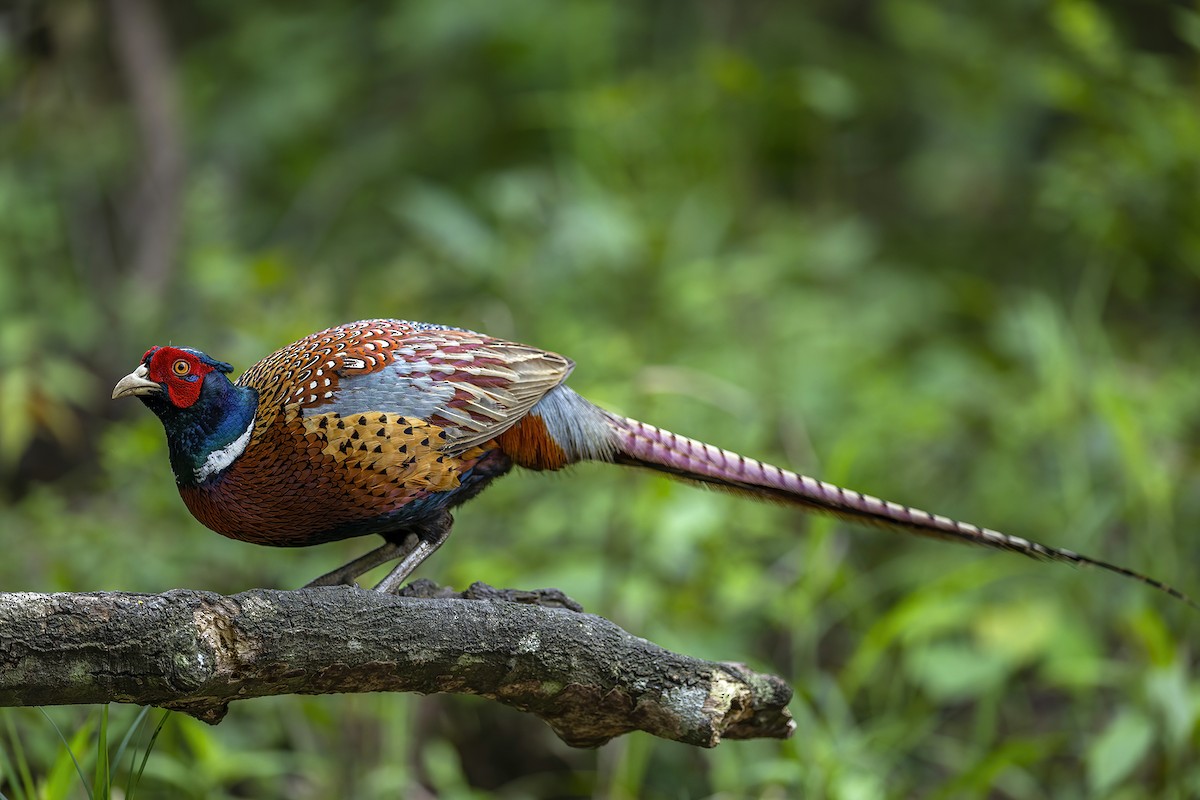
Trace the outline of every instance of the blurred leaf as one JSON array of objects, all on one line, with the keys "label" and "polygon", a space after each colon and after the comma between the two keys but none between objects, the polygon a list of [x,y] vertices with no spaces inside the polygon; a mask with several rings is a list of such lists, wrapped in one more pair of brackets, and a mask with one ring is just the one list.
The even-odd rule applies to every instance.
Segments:
[{"label": "blurred leaf", "polygon": [[1068,42],[1094,61],[1108,66],[1112,65],[1116,52],[1116,41],[1111,29],[1099,6],[1089,0],[1055,0],[1053,18],[1059,31]]},{"label": "blurred leaf", "polygon": [[1088,769],[1088,784],[1096,794],[1101,795],[1109,791],[1126,778],[1146,756],[1154,739],[1153,724],[1140,713],[1127,709],[1118,713],[1089,749],[1087,765]]},{"label": "blurred leaf", "polygon": [[1168,629],[1162,616],[1147,608],[1128,614],[1127,620],[1132,632],[1149,657],[1150,663],[1160,668],[1165,668],[1175,662],[1177,655],[1177,647],[1173,635]]},{"label": "blurred leaf", "polygon": [[412,184],[395,204],[395,212],[433,246],[443,251],[459,264],[475,271],[488,270],[494,262],[495,245],[491,231],[466,204],[441,188],[420,184]]},{"label": "blurred leaf", "polygon": [[978,612],[975,623],[976,636],[981,649],[990,656],[995,655],[1013,664],[1023,664],[1035,659],[1052,646],[1059,633],[1061,626],[1055,608],[1049,604],[1029,600],[988,607]]},{"label": "blurred leaf", "polygon": [[1157,712],[1166,722],[1166,741],[1171,747],[1181,751],[1187,748],[1200,720],[1200,695],[1191,684],[1185,663],[1177,657],[1167,666],[1150,671],[1146,676],[1146,687],[1147,695]]},{"label": "blurred leaf", "polygon": [[948,643],[940,643],[909,649],[904,667],[910,680],[923,688],[937,701],[955,701],[988,694],[1001,684],[1009,672],[1009,667],[1004,662],[986,659],[973,647]]}]

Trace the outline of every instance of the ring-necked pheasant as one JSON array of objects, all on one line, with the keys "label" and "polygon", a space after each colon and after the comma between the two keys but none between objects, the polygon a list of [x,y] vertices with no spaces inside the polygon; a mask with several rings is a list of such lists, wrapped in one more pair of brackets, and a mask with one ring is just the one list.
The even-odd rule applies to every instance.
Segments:
[{"label": "ring-necked pheasant", "polygon": [[1096,566],[1146,583],[1194,605],[1178,590],[1124,567],[837,487],[605,411],[563,385],[574,363],[561,355],[457,328],[395,320],[366,320],[320,331],[275,352],[230,382],[231,366],[194,349],[167,346],[148,349],[137,369],[115,385],[112,398],[136,396],[163,421],[179,493],[194,516],[214,531],[243,541],[276,546],[302,546],[370,534],[382,535],[384,545],[309,585],[347,584],[378,564],[400,560],[376,588],[391,592],[448,537],[451,511],[515,465],[550,471],[588,459],[649,468],[686,480],[760,498],[784,502],[895,530],[1014,551],[1034,558]]}]

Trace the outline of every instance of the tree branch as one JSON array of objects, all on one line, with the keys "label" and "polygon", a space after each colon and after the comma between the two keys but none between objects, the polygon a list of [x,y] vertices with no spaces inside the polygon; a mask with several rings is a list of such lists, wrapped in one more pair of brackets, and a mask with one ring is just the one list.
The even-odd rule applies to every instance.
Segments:
[{"label": "tree branch", "polygon": [[178,710],[215,725],[233,700],[272,695],[384,691],[447,692],[481,695],[542,717],[568,745],[597,746],[633,729],[707,748],[726,738],[787,738],[795,727],[787,707],[792,691],[779,677],[756,673],[739,664],[711,662],[669,652],[594,615],[580,613],[578,605],[555,590],[523,592],[477,585],[452,597],[429,582],[418,582],[402,597],[347,587],[330,587],[294,591],[256,590],[229,596],[181,589],[158,595],[122,593],[0,593],[0,706],[130,702]]}]

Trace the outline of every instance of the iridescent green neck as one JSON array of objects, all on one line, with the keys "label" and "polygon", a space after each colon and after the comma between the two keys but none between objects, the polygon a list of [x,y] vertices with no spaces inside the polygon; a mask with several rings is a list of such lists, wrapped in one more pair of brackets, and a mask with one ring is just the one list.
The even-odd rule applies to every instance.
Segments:
[{"label": "iridescent green neck", "polygon": [[253,388],[236,386],[222,372],[214,371],[206,375],[199,399],[190,407],[179,409],[161,396],[142,396],[142,400],[161,420],[167,435],[171,465],[178,485],[194,486],[219,478],[245,449],[251,436],[258,402],[258,393]]}]

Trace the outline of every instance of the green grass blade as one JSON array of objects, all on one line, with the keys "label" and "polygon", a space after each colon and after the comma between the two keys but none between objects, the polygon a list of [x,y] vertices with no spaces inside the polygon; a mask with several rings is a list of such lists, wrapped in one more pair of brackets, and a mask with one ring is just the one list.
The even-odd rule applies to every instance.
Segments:
[{"label": "green grass blade", "polygon": [[107,703],[102,707],[96,746],[96,759],[91,796],[94,800],[99,797],[108,800],[110,793],[110,780],[109,757],[107,745],[107,735],[109,716],[109,707]]},{"label": "green grass blade", "polygon": [[5,726],[11,749],[19,782],[17,786],[23,798],[32,798],[36,796],[34,781],[26,759],[24,750],[16,733],[13,723],[13,712],[9,711],[5,716]]},{"label": "green grass blade", "polygon": [[92,790],[71,746],[63,734],[61,730],[40,705],[38,709],[46,720],[50,723],[63,745],[66,749],[74,765],[80,780],[88,794],[89,800],[94,800]]},{"label": "green grass blade", "polygon": [[151,706],[142,706],[137,715],[130,725],[111,760],[111,764],[119,766],[123,758],[124,753],[135,735],[139,733],[150,710]]},{"label": "green grass blade", "polygon": [[[38,782],[36,800],[72,800],[83,796],[77,788],[80,782],[79,769],[74,760],[73,754],[87,752],[94,744],[94,727],[98,719],[98,715],[86,719],[74,732],[69,740],[67,748],[59,748],[54,760],[43,773],[38,775]],[[85,792],[88,785],[84,782]]]},{"label": "green grass blade", "polygon": [[141,763],[136,772],[131,777],[126,796],[126,800],[133,800],[135,792],[146,766],[149,755],[153,748],[159,735],[163,729],[172,712],[165,711],[154,731],[143,753],[143,757]]},{"label": "green grass blade", "polygon": [[[4,784],[7,775],[10,778],[15,790],[19,792],[23,789],[19,782],[19,776],[16,769],[13,765],[4,748],[0,746],[0,787]],[[0,790],[0,800],[9,800],[9,798]]]}]

